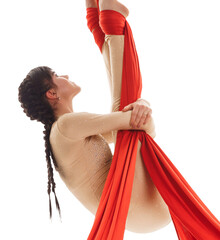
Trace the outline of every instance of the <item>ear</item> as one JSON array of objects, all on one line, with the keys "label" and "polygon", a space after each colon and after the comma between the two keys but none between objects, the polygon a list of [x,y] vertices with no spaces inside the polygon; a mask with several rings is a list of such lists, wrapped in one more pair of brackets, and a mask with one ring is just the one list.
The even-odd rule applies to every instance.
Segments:
[{"label": "ear", "polygon": [[55,89],[52,88],[50,89],[45,93],[47,98],[50,100],[53,100],[57,98],[57,95]]}]

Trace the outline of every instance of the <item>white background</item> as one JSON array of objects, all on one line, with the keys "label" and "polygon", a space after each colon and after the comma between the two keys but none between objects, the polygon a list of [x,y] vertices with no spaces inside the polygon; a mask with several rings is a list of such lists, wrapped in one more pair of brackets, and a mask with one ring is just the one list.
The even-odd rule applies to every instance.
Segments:
[{"label": "white background", "polygon": [[[5,240],[12,239],[45,239],[86,240],[95,218],[69,191],[55,171],[56,190],[62,213],[62,223],[60,223],[52,193],[53,215],[53,222],[49,221],[49,208],[47,190],[47,170],[44,150],[43,131],[43,125],[26,117],[21,108],[17,99],[19,85],[26,75],[32,68],[43,65],[51,67],[59,74],[68,74],[71,80],[81,87],[81,92],[73,100],[73,108],[75,112],[84,111],[98,113],[109,113],[111,100],[107,77],[102,57],[87,26],[85,5],[85,1],[65,0],[61,1],[53,0],[40,0],[36,1],[22,0],[6,0],[0,2],[0,24],[1,36],[0,41],[1,91],[0,95],[1,113],[1,163],[0,186],[1,195],[0,199],[1,227],[0,238]],[[178,169],[206,205],[219,220],[220,218],[220,195],[219,190],[220,176],[219,172],[220,168],[220,93],[220,43],[220,0],[187,0],[183,1],[171,0],[141,1],[121,0],[129,8],[130,14],[127,19],[132,29],[139,57],[143,81],[142,97],[148,100],[151,104],[157,135],[155,140]],[[124,239],[128,240],[155,239],[164,239],[175,240],[177,236],[172,222],[166,227],[153,233],[143,234],[138,234],[125,231]]]}]

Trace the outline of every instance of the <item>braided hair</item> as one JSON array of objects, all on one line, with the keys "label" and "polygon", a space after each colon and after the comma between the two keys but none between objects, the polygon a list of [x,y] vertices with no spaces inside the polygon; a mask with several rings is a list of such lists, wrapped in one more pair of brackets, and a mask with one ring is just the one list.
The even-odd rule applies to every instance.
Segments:
[{"label": "braided hair", "polygon": [[44,133],[45,146],[45,150],[48,172],[48,187],[47,192],[49,196],[49,206],[50,220],[52,217],[52,210],[50,192],[51,194],[51,186],[53,192],[55,196],[56,207],[59,212],[60,218],[61,218],[60,206],[56,196],[55,189],[56,185],[54,181],[53,172],[53,168],[51,162],[51,157],[56,170],[58,171],[57,163],[52,151],[49,139],[51,128],[56,119],[54,113],[55,108],[53,108],[48,101],[45,94],[49,89],[53,88],[57,88],[56,84],[52,80],[53,73],[52,69],[46,66],[40,66],[31,70],[20,85],[18,89],[19,93],[18,94],[18,99],[21,104],[24,113],[32,120],[36,120],[44,124],[44,129],[43,134]]}]

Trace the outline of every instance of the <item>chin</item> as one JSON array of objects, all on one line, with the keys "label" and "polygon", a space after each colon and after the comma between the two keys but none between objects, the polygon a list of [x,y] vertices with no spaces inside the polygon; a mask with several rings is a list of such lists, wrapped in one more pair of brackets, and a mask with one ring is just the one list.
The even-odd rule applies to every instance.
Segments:
[{"label": "chin", "polygon": [[81,90],[81,89],[78,85],[77,89],[74,89],[74,91],[72,95],[72,97],[75,97]]},{"label": "chin", "polygon": [[81,91],[81,87],[79,86],[78,85],[78,90],[76,94],[77,94]]}]

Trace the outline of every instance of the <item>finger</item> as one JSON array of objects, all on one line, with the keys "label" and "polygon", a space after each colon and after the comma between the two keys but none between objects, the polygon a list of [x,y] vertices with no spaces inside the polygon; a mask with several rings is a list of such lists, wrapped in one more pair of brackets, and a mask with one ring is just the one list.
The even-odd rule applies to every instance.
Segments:
[{"label": "finger", "polygon": [[134,109],[133,108],[132,104],[130,104],[126,106],[122,109],[122,111],[126,111]]},{"label": "finger", "polygon": [[148,120],[151,116],[152,112],[152,110],[150,109],[147,115],[146,116],[146,117],[143,124],[146,124]]},{"label": "finger", "polygon": [[146,106],[144,109],[145,110],[140,110],[140,113],[137,125],[138,128],[140,128],[144,123],[147,119],[148,114],[146,110]]},{"label": "finger", "polygon": [[136,113],[135,118],[133,123],[134,127],[138,127],[138,125],[141,119],[144,112],[145,110],[146,112],[146,107],[144,106],[139,106],[137,105],[133,111],[136,110]]},{"label": "finger", "polygon": [[137,126],[139,129],[143,124],[144,126],[144,122],[146,119],[146,115],[142,115],[139,122]]},{"label": "finger", "polygon": [[135,120],[138,112],[138,108],[136,105],[133,109],[131,116],[130,123],[130,124],[132,127],[136,127],[135,124]]},{"label": "finger", "polygon": [[139,129],[142,125],[147,123],[149,117],[151,116],[152,110],[151,108],[147,108],[147,110],[145,106],[143,113],[142,111],[140,119],[137,125],[137,126]]}]

